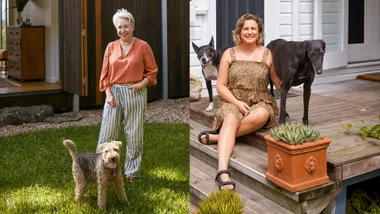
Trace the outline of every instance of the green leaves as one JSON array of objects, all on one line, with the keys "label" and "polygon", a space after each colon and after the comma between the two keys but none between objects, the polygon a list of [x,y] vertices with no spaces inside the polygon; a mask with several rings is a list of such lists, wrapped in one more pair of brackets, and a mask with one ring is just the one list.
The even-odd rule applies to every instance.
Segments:
[{"label": "green leaves", "polygon": [[281,124],[276,127],[272,128],[270,131],[270,135],[279,141],[283,141],[290,144],[301,144],[305,142],[312,142],[321,139],[320,132],[316,130],[312,127],[311,126],[307,126],[301,123],[284,123],[286,124]]},{"label": "green leaves", "polygon": [[[371,124],[366,124],[365,121],[361,120],[361,125],[357,127],[359,132],[360,133],[362,138],[364,139],[368,137],[371,137],[380,140],[380,124],[370,125]],[[345,127],[350,132],[353,127],[353,125],[351,124],[346,124]],[[380,120],[380,115],[379,113],[378,119]]]}]

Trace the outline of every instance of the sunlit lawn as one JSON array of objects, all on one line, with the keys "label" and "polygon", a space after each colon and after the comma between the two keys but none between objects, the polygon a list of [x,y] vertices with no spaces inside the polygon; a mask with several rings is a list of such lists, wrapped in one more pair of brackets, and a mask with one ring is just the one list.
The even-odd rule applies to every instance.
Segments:
[{"label": "sunlit lawn", "polygon": [[[74,189],[75,185],[71,171],[72,159],[66,147],[61,143],[65,139],[70,139],[74,141],[79,152],[95,152],[99,130],[99,126],[91,126],[87,127],[73,127],[47,130],[14,136],[6,136],[0,137],[0,213],[101,213],[97,206],[97,191],[95,183],[87,188],[85,205],[74,202]],[[142,177],[132,182],[125,181],[126,194],[130,202],[129,206],[118,201],[116,193],[113,188],[107,193],[107,212],[112,213],[189,213],[189,124],[147,123],[144,127],[144,149],[141,173]],[[124,166],[125,154],[125,141],[123,136],[121,165]]]}]

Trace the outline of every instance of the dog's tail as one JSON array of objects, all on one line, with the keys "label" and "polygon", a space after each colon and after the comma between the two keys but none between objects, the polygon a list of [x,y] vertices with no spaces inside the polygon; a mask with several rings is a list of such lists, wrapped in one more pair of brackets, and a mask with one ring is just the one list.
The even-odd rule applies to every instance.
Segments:
[{"label": "dog's tail", "polygon": [[66,140],[64,140],[63,143],[69,150],[71,155],[73,159],[74,160],[75,160],[77,153],[78,153],[75,145],[73,141],[68,139]]}]

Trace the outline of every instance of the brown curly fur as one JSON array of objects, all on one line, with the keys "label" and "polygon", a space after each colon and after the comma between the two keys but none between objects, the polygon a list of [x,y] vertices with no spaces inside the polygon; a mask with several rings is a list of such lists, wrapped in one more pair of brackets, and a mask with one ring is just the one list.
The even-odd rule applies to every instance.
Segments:
[{"label": "brown curly fur", "polygon": [[97,183],[98,191],[98,206],[104,210],[106,207],[106,196],[108,187],[113,185],[117,188],[118,199],[122,202],[126,203],[128,202],[125,191],[121,171],[119,165],[119,157],[121,142],[119,141],[113,141],[109,143],[104,143],[99,145],[99,151],[102,153],[78,153],[74,142],[70,140],[64,140],[63,143],[69,150],[73,160],[72,169],[73,176],[76,184],[75,193],[75,200],[82,203],[84,202],[84,196],[86,187],[89,181]]}]

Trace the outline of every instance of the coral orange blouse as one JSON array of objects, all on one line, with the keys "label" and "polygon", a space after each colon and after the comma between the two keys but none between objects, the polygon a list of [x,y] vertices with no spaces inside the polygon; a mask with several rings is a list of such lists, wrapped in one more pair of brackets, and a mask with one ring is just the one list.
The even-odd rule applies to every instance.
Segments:
[{"label": "coral orange blouse", "polygon": [[99,86],[100,91],[103,91],[110,87],[114,84],[129,84],[141,82],[146,76],[149,80],[149,85],[156,85],[156,77],[158,70],[154,57],[153,53],[149,45],[145,41],[135,38],[135,40],[126,56],[127,57],[122,56],[122,52],[120,44],[120,39],[109,43],[105,51]]}]

